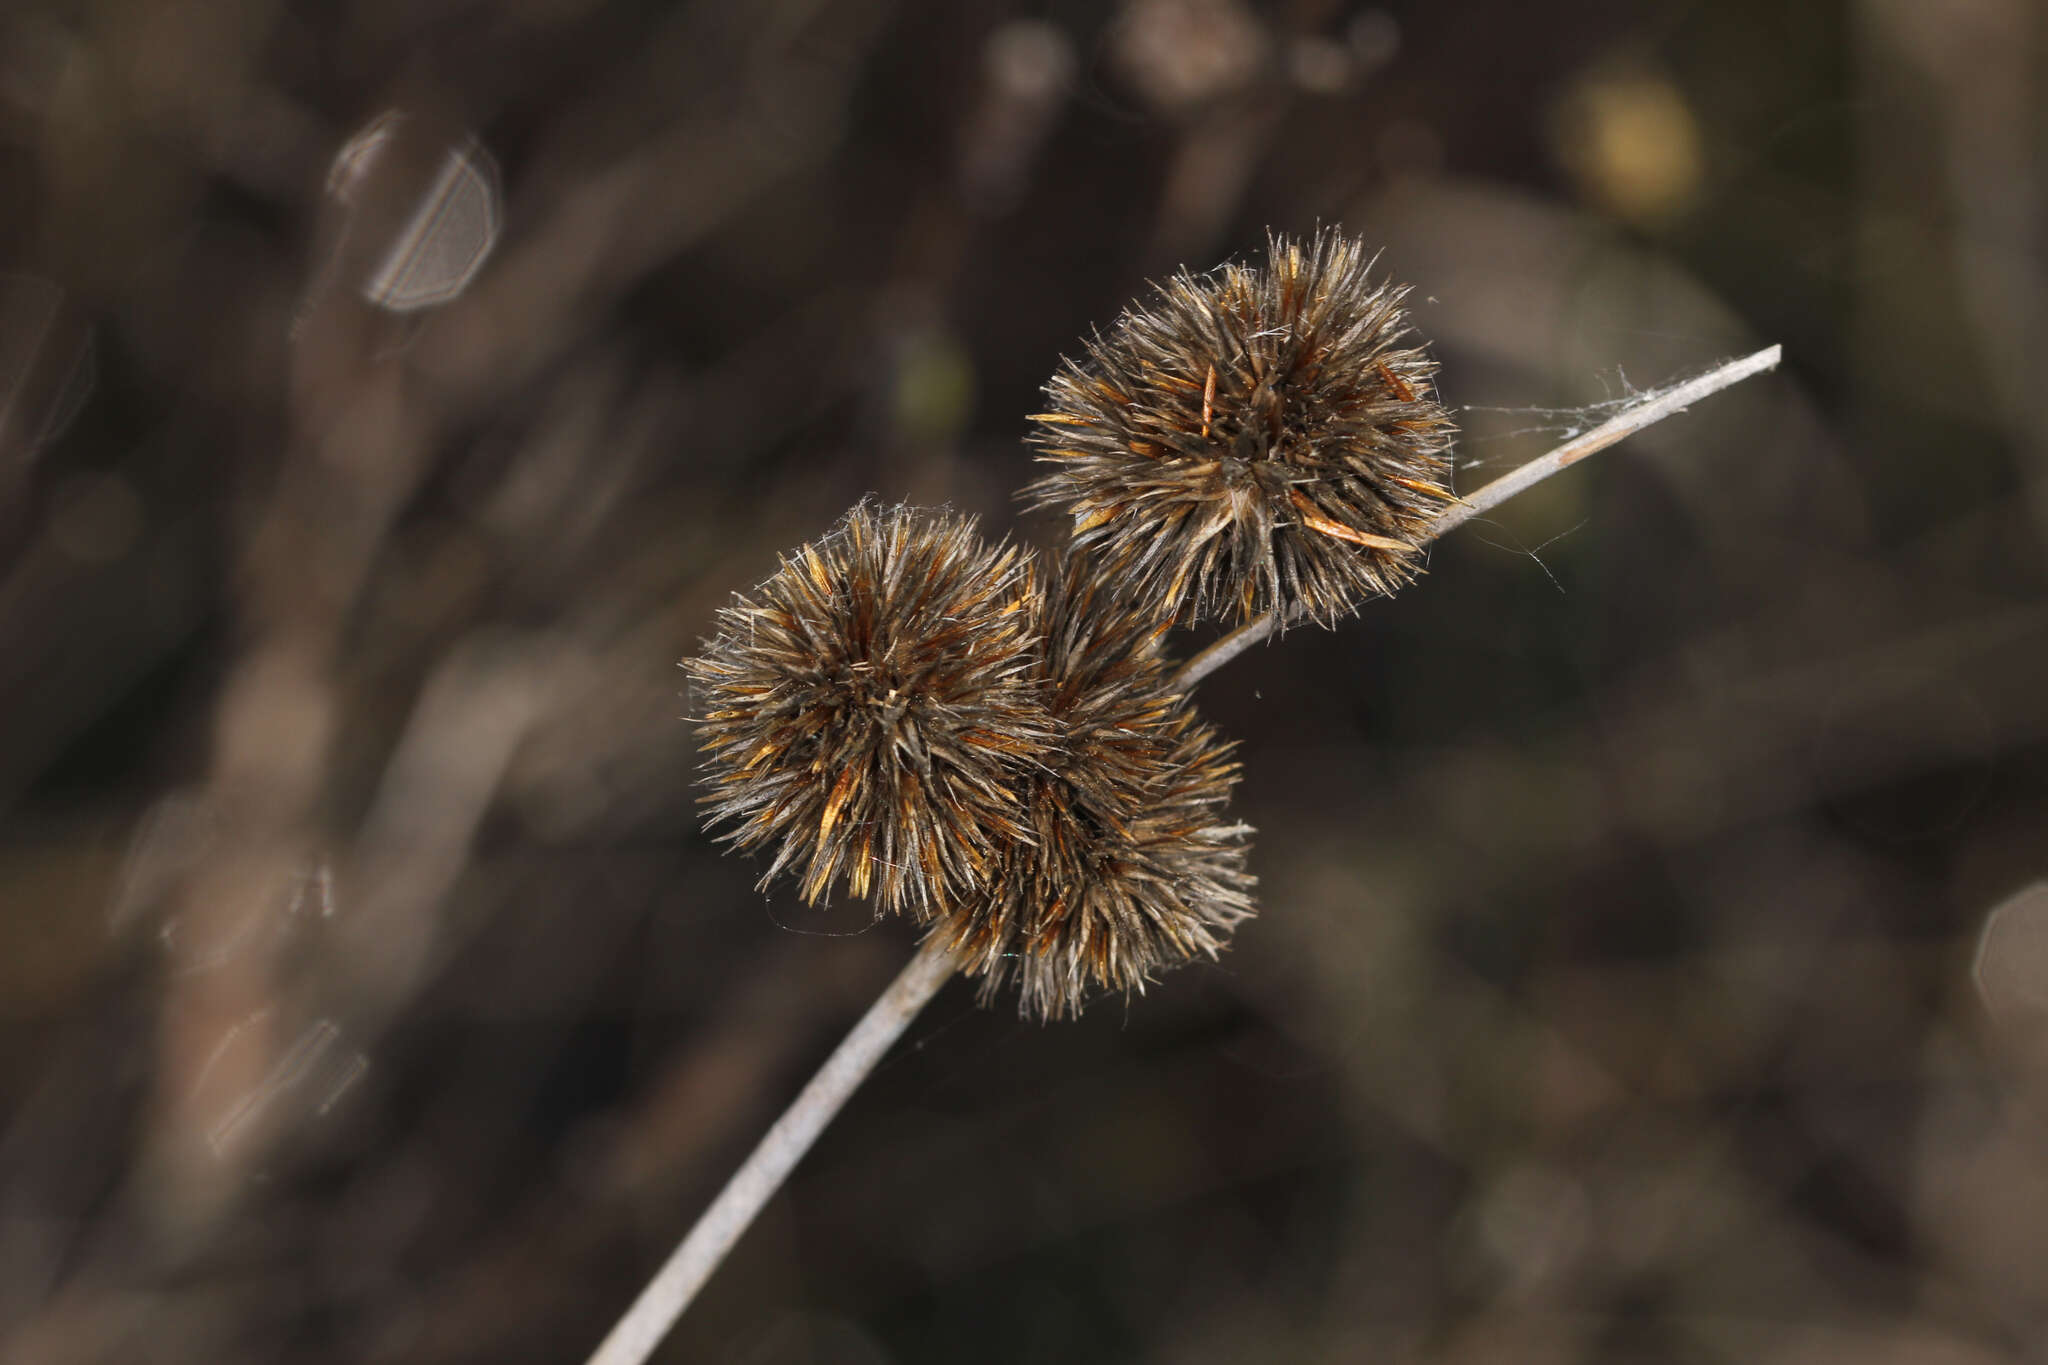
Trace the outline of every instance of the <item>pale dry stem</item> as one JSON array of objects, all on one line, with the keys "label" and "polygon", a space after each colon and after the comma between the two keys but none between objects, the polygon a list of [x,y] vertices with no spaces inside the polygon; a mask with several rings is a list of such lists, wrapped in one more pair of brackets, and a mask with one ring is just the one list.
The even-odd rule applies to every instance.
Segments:
[{"label": "pale dry stem", "polygon": [[[1782,347],[1775,345],[1719,366],[1693,379],[1647,394],[1598,426],[1576,436],[1455,502],[1433,524],[1424,544],[1489,511],[1553,475],[1651,425],[1686,409],[1690,404],[1748,378],[1776,367],[1782,359]],[[1274,632],[1278,619],[1269,612],[1228,633],[1186,662],[1172,680],[1175,690],[1186,690]]]}]

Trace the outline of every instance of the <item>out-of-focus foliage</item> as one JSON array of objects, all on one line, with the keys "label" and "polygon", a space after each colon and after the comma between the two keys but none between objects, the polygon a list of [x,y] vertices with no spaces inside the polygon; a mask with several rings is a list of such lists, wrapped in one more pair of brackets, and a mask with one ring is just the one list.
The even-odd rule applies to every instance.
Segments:
[{"label": "out-of-focus foliage", "polygon": [[1204,712],[1239,743],[1263,917],[1136,1003],[1041,1028],[951,986],[834,1128],[680,1328],[664,1359],[792,1361],[1992,1361],[2013,1358],[2048,1315],[2048,1001],[2039,885],[2048,856],[2048,260],[2048,68],[2028,0],[1660,3],[786,0],[9,3],[0,33],[0,1358],[33,1362],[578,1360],[784,1100],[910,950],[901,926],[772,896],[700,832],[680,672],[717,608],[872,490],[1050,540],[1058,521],[1015,517],[1039,385],[1147,281],[1333,223],[1383,247],[1440,362],[1466,488],[1598,417],[1603,403],[1774,340],[1789,364],[1536,491],[1431,551],[1428,576],[1338,632],[1296,631],[1203,684]]}]

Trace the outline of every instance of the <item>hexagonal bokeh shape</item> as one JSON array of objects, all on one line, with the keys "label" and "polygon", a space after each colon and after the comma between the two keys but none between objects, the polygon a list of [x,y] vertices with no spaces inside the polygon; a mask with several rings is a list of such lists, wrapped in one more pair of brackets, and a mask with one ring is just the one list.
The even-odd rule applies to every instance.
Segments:
[{"label": "hexagonal bokeh shape", "polygon": [[2027,886],[1990,910],[1980,933],[1973,968],[1973,981],[1987,1009],[1995,1015],[2048,1014],[2048,880]]}]

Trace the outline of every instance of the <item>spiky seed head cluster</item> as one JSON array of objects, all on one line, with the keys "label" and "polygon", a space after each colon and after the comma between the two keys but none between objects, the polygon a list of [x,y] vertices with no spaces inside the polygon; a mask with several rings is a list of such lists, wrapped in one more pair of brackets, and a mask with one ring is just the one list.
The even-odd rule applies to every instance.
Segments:
[{"label": "spiky seed head cluster", "polygon": [[1253,914],[1246,828],[1222,815],[1239,773],[1230,749],[1170,685],[1172,670],[1161,641],[1168,624],[1105,591],[1084,562],[1065,558],[1041,576],[1025,553],[982,543],[968,518],[861,503],[826,537],[798,551],[753,593],[720,612],[718,631],[686,665],[697,690],[712,823],[731,826],[721,837],[742,850],[773,849],[763,886],[790,869],[811,902],[841,882],[885,911],[936,921],[990,998],[1004,981],[1016,980],[1026,1016],[1076,1014],[1094,990],[1141,990],[1160,969],[1219,950],[1233,926]]},{"label": "spiky seed head cluster", "polygon": [[1417,573],[1418,546],[1448,501],[1449,414],[1430,396],[1435,364],[1423,350],[1405,344],[1404,288],[1374,281],[1363,244],[1326,230],[1307,243],[1272,234],[1264,269],[1230,264],[1202,277],[1182,272],[1086,346],[1085,360],[1064,362],[1046,388],[1052,410],[1035,416],[1038,458],[1055,468],[1024,490],[1029,506],[1065,508],[1073,518],[1073,542],[1123,594],[1174,619],[1251,618],[1277,611],[1282,628],[1298,617],[1329,626],[1369,597],[1396,589]]},{"label": "spiky seed head cluster", "polygon": [[950,937],[966,972],[982,975],[984,1003],[1012,976],[1020,989],[1020,1013],[1046,1018],[1077,1014],[1094,989],[1142,990],[1155,972],[1200,955],[1214,956],[1234,926],[1255,913],[1246,865],[1248,826],[1228,824],[1222,813],[1239,774],[1231,749],[1169,685],[1172,670],[1161,643],[1167,625],[1107,594],[1080,563],[1069,561],[1046,575],[1038,612],[1045,640],[1033,667],[1057,736],[1038,764],[1023,773],[1021,795],[1031,836],[1007,844],[988,887],[932,930]]},{"label": "spiky seed head cluster", "polygon": [[1017,780],[1053,739],[1035,677],[1034,585],[1030,560],[1012,546],[987,546],[969,519],[904,507],[880,509],[864,501],[823,538],[801,549],[753,592],[720,611],[717,632],[685,666],[696,686],[712,823],[732,826],[721,836],[740,850],[775,849],[762,887],[786,869],[796,872],[804,900],[814,903],[839,881],[883,910],[925,920],[986,886],[1000,851],[1033,837]]},{"label": "spiky seed head cluster", "polygon": [[1325,231],[1308,243],[1272,236],[1266,266],[1177,276],[1054,376],[1035,442],[1054,470],[1026,490],[1033,506],[1067,508],[1074,520],[1073,550],[1041,579],[1027,553],[982,542],[968,518],[864,503],[729,609],[689,670],[698,690],[712,821],[739,850],[773,849],[763,886],[788,869],[812,903],[836,885],[934,925],[991,993],[1014,978],[1025,1015],[1077,1014],[1093,989],[1142,990],[1157,970],[1217,949],[1253,908],[1245,828],[1222,814],[1239,774],[1230,749],[1176,691],[1161,637],[1175,619],[1217,617],[1334,620],[1414,576],[1418,547],[1447,501],[1449,415],[1426,394],[1435,364],[1404,339],[1403,290],[1374,282],[1361,244]]}]

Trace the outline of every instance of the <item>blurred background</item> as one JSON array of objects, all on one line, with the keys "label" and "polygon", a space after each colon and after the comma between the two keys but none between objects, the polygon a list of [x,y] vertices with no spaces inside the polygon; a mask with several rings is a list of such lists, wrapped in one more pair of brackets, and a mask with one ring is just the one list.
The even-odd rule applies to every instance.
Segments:
[{"label": "blurred background", "polygon": [[904,925],[770,895],[698,832],[680,671],[718,606],[864,495],[955,506],[1040,543],[1062,528],[1017,522],[1027,415],[1057,358],[1163,273],[1260,253],[1265,231],[1337,224],[1383,247],[1464,429],[1459,486],[1473,487],[1637,394],[1774,341],[1788,362],[1542,487],[1436,549],[1428,576],[1338,633],[1295,632],[1204,684],[1206,711],[1240,745],[1264,911],[1225,957],[1049,1028],[942,993],[721,1271],[660,1358],[720,1362],[1996,1362],[2048,1358],[2048,50],[2048,16],[2031,0],[948,3],[944,0],[341,0],[13,0],[0,17],[0,1348],[9,1363],[580,1361],[778,1109],[912,949]]}]

